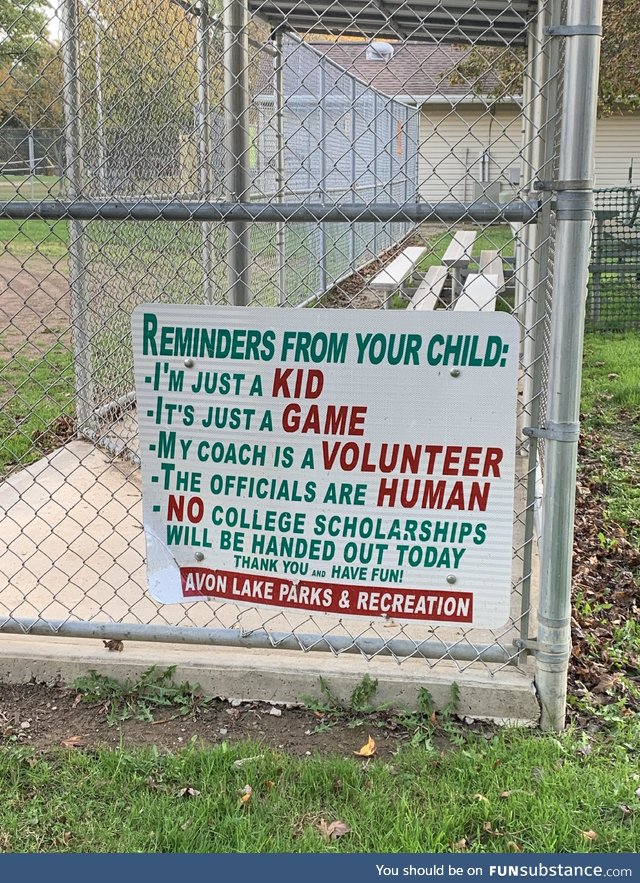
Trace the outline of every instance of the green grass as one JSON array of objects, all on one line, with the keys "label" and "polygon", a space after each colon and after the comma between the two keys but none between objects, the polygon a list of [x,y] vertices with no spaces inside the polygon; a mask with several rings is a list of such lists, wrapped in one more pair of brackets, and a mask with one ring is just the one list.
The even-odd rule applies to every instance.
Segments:
[{"label": "green grass", "polygon": [[590,454],[600,461],[600,478],[607,490],[605,519],[620,525],[640,548],[640,335],[628,334],[619,335],[587,334],[585,341],[585,351],[582,396],[583,432],[587,439],[592,432],[597,434],[596,447]]},{"label": "green grass", "polygon": [[[479,231],[472,249],[472,256],[479,257],[482,250],[500,251],[503,258],[514,257],[514,242],[512,233],[508,226],[492,226]],[[418,271],[424,272],[432,266],[439,265],[445,252],[453,238],[453,231],[442,230],[442,232],[430,235],[425,243],[429,249],[429,253],[424,257],[418,266]]]},{"label": "green grass", "polygon": [[37,253],[54,260],[63,257],[67,254],[69,241],[68,222],[62,221],[29,220],[21,221],[6,219],[0,219],[0,242],[5,250],[11,254],[21,257],[30,256]]},{"label": "green grass", "polygon": [[[559,739],[506,731],[489,739],[472,736],[461,749],[444,753],[404,748],[388,762],[316,757],[296,759],[254,744],[220,745],[205,750],[193,744],[177,755],[163,755],[148,749],[36,752],[26,748],[11,748],[0,753],[0,844],[5,850],[37,852],[444,852],[462,849],[471,852],[636,852],[640,844],[640,810],[635,792],[638,786],[633,748],[595,741],[587,754],[581,741],[569,735]],[[334,842],[321,835],[320,822],[344,821],[352,831]],[[240,797],[247,784],[254,790],[244,806]],[[249,757],[256,758],[238,768],[233,761]],[[597,839],[587,839],[582,832],[595,832]]]},{"label": "green grass", "polygon": [[53,175],[0,175],[0,201],[7,201],[17,197],[25,200],[52,198],[58,198],[62,195],[63,179]]},{"label": "green grass", "polygon": [[[37,252],[49,258],[58,258],[67,254],[69,240],[67,221],[47,221],[35,220],[19,221],[8,219],[0,219],[0,242],[9,253],[22,257]],[[5,175],[0,177],[0,201],[57,198],[61,196],[62,180],[56,176],[25,176]]]},{"label": "green grass", "polygon": [[74,389],[72,355],[64,345],[56,344],[42,356],[33,357],[17,355],[6,363],[0,362],[0,473],[9,467],[17,465],[23,466],[33,462],[55,447],[55,429],[62,416],[72,417],[74,410]]},{"label": "green grass", "polygon": [[[599,425],[616,425],[619,409],[640,409],[640,335],[631,333],[617,335],[607,334],[587,334],[585,339],[582,399],[582,408],[588,420],[596,420]],[[608,376],[615,373],[615,377]]]}]

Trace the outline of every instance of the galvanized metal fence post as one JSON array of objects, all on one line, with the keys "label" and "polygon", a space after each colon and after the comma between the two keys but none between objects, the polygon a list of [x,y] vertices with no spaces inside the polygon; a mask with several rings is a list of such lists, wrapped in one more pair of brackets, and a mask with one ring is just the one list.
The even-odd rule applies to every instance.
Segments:
[{"label": "galvanized metal fence post", "polygon": [[[224,0],[223,13],[224,45],[224,83],[226,191],[230,202],[243,203],[249,202],[251,184],[249,166],[250,136],[249,129],[249,66],[248,43],[248,14],[246,0]],[[233,221],[229,223],[228,244],[228,295],[231,303],[239,306],[248,305],[250,298],[250,231],[246,221]]]},{"label": "galvanized metal fence post", "polygon": [[[541,133],[543,128],[544,88],[546,65],[546,56],[543,50],[545,43],[545,1],[539,0],[538,15],[529,32],[530,85],[529,94],[529,103],[523,110],[528,120],[525,150],[525,185],[528,198],[535,198],[534,185],[543,161]],[[521,269],[524,294],[524,303],[522,312],[523,348],[523,376],[522,417],[524,426],[531,425],[531,405],[534,393],[533,386],[533,367],[535,356],[535,318],[537,314],[537,304],[540,294],[539,281],[543,271],[539,260],[540,230],[539,222],[523,227],[524,255],[526,262]]]},{"label": "galvanized metal fence post", "polygon": [[542,710],[541,725],[548,730],[560,730],[564,724],[570,642],[572,554],[581,370],[592,214],[592,182],[602,7],[602,0],[568,0],[566,23],[553,29],[554,39],[566,39],[561,145],[558,169],[556,223],[556,257],[554,271],[547,418],[542,432],[546,441],[541,574],[536,662],[536,682]]},{"label": "galvanized metal fence post", "polygon": [[[212,194],[211,145],[211,124],[209,82],[209,44],[211,23],[208,0],[201,0],[197,31],[198,55],[198,144],[200,196],[203,200],[210,200]],[[204,303],[213,304],[215,297],[214,293],[215,289],[213,277],[214,263],[213,225],[206,220],[202,225],[202,268]]]},{"label": "galvanized metal fence post", "polygon": [[[537,282],[534,293],[535,310],[525,312],[532,324],[526,330],[533,338],[533,348],[530,372],[530,398],[523,396],[531,426],[538,426],[541,412],[545,319],[547,304],[547,295],[552,268],[550,264],[552,256],[551,201],[550,194],[546,193],[543,197],[538,219],[536,262],[538,267]],[[538,175],[541,180],[551,180],[553,176],[554,160],[554,140],[558,110],[558,79],[560,75],[560,55],[558,41],[548,36],[543,29],[543,51],[545,59],[541,84],[543,104],[541,118],[542,129],[540,133],[541,153]],[[529,637],[531,589],[538,483],[539,457],[537,437],[530,437],[528,441],[527,462],[527,488],[524,531],[522,597],[521,638],[524,642]],[[554,0],[546,5],[542,28],[559,23],[561,0]]]},{"label": "galvanized metal fence post", "polygon": [[[356,109],[357,97],[356,81],[354,77],[350,84],[350,99],[351,103],[350,114],[350,130],[352,143],[355,145],[357,137],[357,113]],[[357,153],[355,149],[351,151],[350,163],[351,169],[351,202],[355,204],[357,197]],[[350,263],[352,266],[356,253],[356,223],[350,225],[349,242],[349,257]]]},{"label": "galvanized metal fence post", "polygon": [[[275,172],[275,197],[278,203],[282,203],[284,199],[285,177],[285,107],[282,30],[278,30],[274,37],[273,73],[274,87],[276,141]],[[286,284],[286,225],[279,220],[276,224],[276,269],[278,305],[285,306],[287,297]]]},{"label": "galvanized metal fence post", "polygon": [[[75,361],[76,417],[79,434],[91,435],[95,430],[95,417],[93,410],[95,405],[93,377],[91,369],[91,334],[89,324],[85,222],[71,219],[69,226],[69,247],[71,306],[71,320]],[[83,186],[83,154],[81,118],[82,102],[80,91],[79,13],[77,0],[66,0],[61,4],[62,22],[63,90],[63,99],[66,133],[65,141],[67,194],[70,201],[81,198]]]},{"label": "galvanized metal fence post", "polygon": [[[323,205],[327,202],[327,127],[326,90],[326,79],[325,62],[321,61],[319,68],[319,127],[320,161],[319,190],[320,200]],[[326,224],[320,224],[319,229],[319,268],[320,280],[319,285],[320,291],[325,291],[327,287],[327,269],[328,247],[326,228]]]}]

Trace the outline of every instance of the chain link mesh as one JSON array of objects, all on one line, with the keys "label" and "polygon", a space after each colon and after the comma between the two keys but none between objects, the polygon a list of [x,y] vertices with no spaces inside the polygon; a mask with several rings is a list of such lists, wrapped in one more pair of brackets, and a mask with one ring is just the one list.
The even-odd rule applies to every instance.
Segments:
[{"label": "chain link mesh", "polygon": [[[550,58],[550,41],[529,39],[553,4],[509,3],[399,3],[386,18],[378,8],[333,5],[250,3],[247,67],[233,87],[246,97],[246,149],[230,158],[229,61],[221,8],[159,0],[62,0],[58,19],[34,3],[28,23],[22,13],[5,28],[15,35],[13,55],[1,75],[4,94],[14,95],[0,130],[1,198],[10,205],[44,199],[135,204],[165,200],[176,206],[236,201],[232,176],[240,164],[249,186],[244,199],[259,206],[285,203],[362,206],[362,218],[350,221],[248,221],[240,225],[249,239],[251,306],[414,309],[420,302],[419,286],[442,261],[455,233],[465,228],[477,234],[458,268],[448,272],[436,306],[452,310],[469,275],[499,276],[494,308],[515,314],[522,334],[521,426],[546,385],[549,302],[532,314],[529,301],[541,282],[541,253],[553,263],[553,218],[534,243],[522,225],[443,221],[443,211],[418,226],[401,217],[378,223],[369,209],[391,203],[486,204],[497,209],[529,197],[540,166],[541,119],[538,105],[562,71],[557,59],[540,81],[539,62]],[[0,487],[0,631],[49,624],[54,631],[71,622],[216,629],[219,635],[264,633],[271,646],[321,647],[330,639],[334,653],[357,649],[368,658],[389,654],[397,661],[427,655],[426,664],[452,663],[459,671],[472,664],[493,672],[521,658],[513,640],[528,628],[533,534],[529,518],[536,475],[520,452],[515,500],[511,614],[505,628],[481,631],[276,612],[232,604],[158,605],[147,595],[130,325],[134,306],[151,302],[219,304],[232,300],[229,223],[217,220],[108,220],[98,207],[90,220],[2,219],[0,395],[5,405],[0,427],[3,481]],[[410,243],[425,246],[426,255],[397,289],[380,294],[371,283],[377,271]],[[35,143],[36,165],[24,151],[25,132]],[[43,125],[55,135],[44,146]]]},{"label": "chain link mesh", "polygon": [[587,327],[594,330],[611,331],[632,331],[640,329],[640,188],[619,187],[594,191],[595,217],[592,242],[590,287],[587,305]]}]

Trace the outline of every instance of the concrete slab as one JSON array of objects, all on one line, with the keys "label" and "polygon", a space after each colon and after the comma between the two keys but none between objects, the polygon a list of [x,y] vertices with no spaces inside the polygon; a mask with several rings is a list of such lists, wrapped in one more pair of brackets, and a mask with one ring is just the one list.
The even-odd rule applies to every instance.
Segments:
[{"label": "concrete slab", "polygon": [[429,670],[421,660],[408,660],[399,665],[382,658],[368,662],[360,656],[344,654],[338,657],[323,653],[306,654],[303,658],[299,652],[250,650],[238,651],[212,647],[126,642],[122,652],[109,652],[100,641],[26,636],[0,635],[0,681],[7,683],[60,683],[71,685],[74,679],[93,670],[121,681],[138,678],[152,664],[162,668],[176,665],[175,682],[198,684],[206,695],[222,698],[284,703],[303,704],[308,697],[321,699],[320,676],[326,681],[334,694],[346,702],[365,673],[379,681],[374,703],[399,708],[415,708],[420,688],[426,688],[431,694],[437,707],[441,708],[450,700],[452,683],[459,684],[460,696],[457,711],[459,715],[514,725],[537,725],[539,710],[530,672],[508,668],[496,673],[468,668],[461,673],[453,663],[441,663]]},{"label": "concrete slab", "polygon": [[[519,479],[516,506],[511,622],[500,630],[471,630],[400,625],[390,621],[365,622],[291,612],[277,613],[236,605],[201,601],[179,605],[159,605],[147,595],[144,536],[142,527],[140,474],[137,467],[84,441],[74,441],[24,470],[8,477],[0,487],[0,633],[8,620],[82,621],[225,629],[245,634],[258,630],[291,634],[330,634],[347,638],[432,640],[463,645],[497,644],[512,654],[521,614],[520,586],[522,565],[524,482]],[[160,644],[144,645],[130,642],[125,657],[114,660],[115,654],[105,654],[101,642],[0,635],[4,677],[72,680],[79,668],[88,665],[127,672],[126,666],[170,665],[178,658],[186,671],[193,666],[201,683],[207,677],[216,695],[266,698],[281,691],[281,701],[297,701],[317,688],[318,674],[324,671],[339,682],[337,689],[348,693],[366,671],[381,680],[381,690],[390,696],[415,696],[422,685],[446,700],[453,679],[459,684],[471,716],[536,720],[537,712],[530,666],[523,669],[483,662],[379,658],[369,662],[360,655],[302,654],[279,650],[234,650],[209,647]]]}]

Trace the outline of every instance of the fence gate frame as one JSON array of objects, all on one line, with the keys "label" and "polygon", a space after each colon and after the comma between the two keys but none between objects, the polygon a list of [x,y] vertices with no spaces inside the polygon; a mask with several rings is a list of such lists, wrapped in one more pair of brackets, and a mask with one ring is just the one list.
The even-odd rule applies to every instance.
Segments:
[{"label": "fence gate frame", "polygon": [[[423,202],[408,193],[404,202],[332,202],[326,195],[319,201],[287,202],[284,195],[282,45],[286,28],[352,32],[358,16],[333,3],[314,0],[284,5],[266,0],[224,0],[221,21],[224,36],[225,200],[214,202],[206,162],[201,162],[201,200],[87,198],[82,191],[83,138],[78,80],[78,0],[63,0],[64,104],[67,132],[68,192],[65,199],[0,203],[0,218],[69,220],[78,428],[85,437],[96,439],[84,285],[85,223],[92,220],[195,221],[203,223],[203,284],[210,304],[211,226],[221,222],[228,227],[228,303],[242,307],[250,301],[249,224],[276,224],[278,275],[282,289],[284,224],[352,222],[498,222],[522,224],[519,289],[516,311],[523,325],[524,401],[529,404],[520,426],[520,444],[527,449],[528,464],[522,589],[524,613],[513,653],[495,644],[452,643],[443,650],[443,642],[390,640],[254,631],[245,635],[233,629],[86,622],[9,619],[0,625],[0,632],[213,644],[229,647],[274,648],[433,658],[516,664],[533,653],[542,727],[558,731],[564,724],[570,643],[571,571],[581,368],[593,203],[593,154],[603,0],[523,0],[507,4],[490,26],[464,14],[467,5],[456,1],[413,0],[388,13],[383,3],[367,7],[366,26],[380,37],[415,32],[421,18],[426,16],[435,36],[505,45],[514,31],[513,10],[530,12],[523,148],[526,197],[504,203]],[[248,20],[257,11],[273,26],[272,41],[277,158],[275,198],[264,203],[250,200],[249,59]],[[528,606],[537,511],[539,516],[540,588],[536,637],[529,635]],[[214,23],[206,0],[187,8],[198,15],[198,67],[206,72],[209,32]],[[209,98],[205,84],[199,83],[199,121],[201,161],[209,156]],[[536,479],[541,459],[545,463],[541,509]],[[484,0],[476,0],[472,7],[482,10]],[[485,3],[494,13],[499,3]],[[350,123],[355,136],[353,106]],[[548,344],[548,362],[542,357]]]}]

